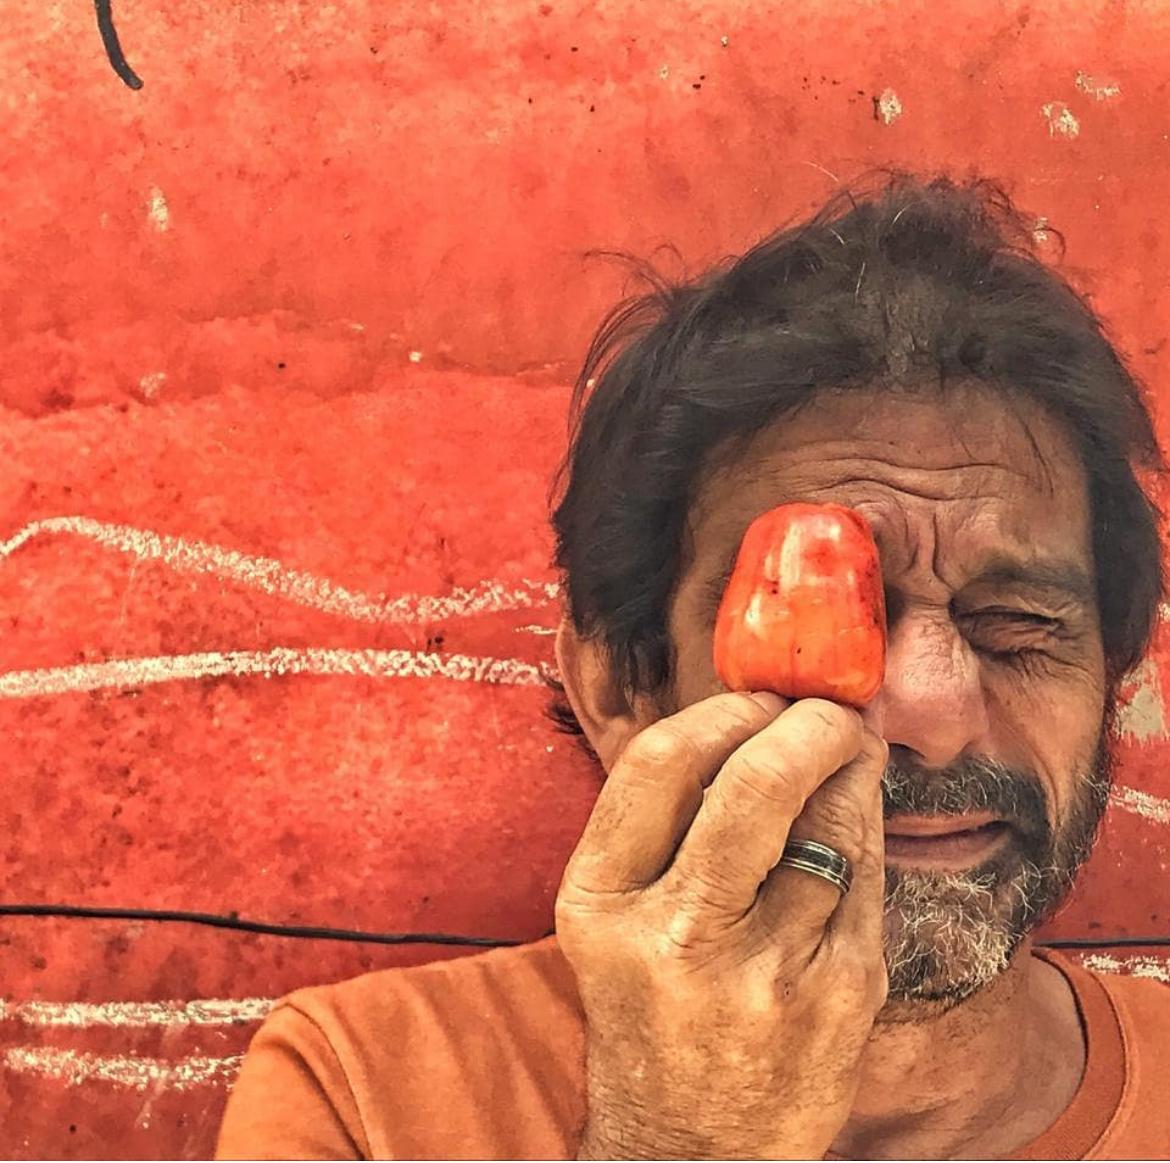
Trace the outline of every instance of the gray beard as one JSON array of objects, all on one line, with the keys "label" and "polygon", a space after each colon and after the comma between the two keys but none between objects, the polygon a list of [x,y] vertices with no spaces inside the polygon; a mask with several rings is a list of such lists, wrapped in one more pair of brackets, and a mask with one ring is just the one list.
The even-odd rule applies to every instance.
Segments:
[{"label": "gray beard", "polygon": [[1054,831],[1041,786],[1034,780],[992,761],[972,758],[941,773],[921,774],[891,763],[882,781],[886,816],[898,811],[920,814],[954,814],[992,810],[1013,827],[993,859],[964,872],[942,873],[886,867],[886,905],[883,942],[889,980],[888,999],[879,1022],[920,1021],[925,1007],[935,1014],[948,1011],[994,981],[1008,966],[1027,934],[1059,908],[1071,890],[1077,873],[1091,852],[1107,805],[1115,763],[1107,727],[1102,729],[1093,759],[1079,774],[1068,818]]}]

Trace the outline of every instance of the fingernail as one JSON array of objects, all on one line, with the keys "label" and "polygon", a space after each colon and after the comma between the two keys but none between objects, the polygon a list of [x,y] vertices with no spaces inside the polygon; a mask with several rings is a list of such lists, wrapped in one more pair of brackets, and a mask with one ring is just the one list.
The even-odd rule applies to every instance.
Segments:
[{"label": "fingernail", "polygon": [[785,701],[778,695],[770,691],[763,691],[751,693],[750,697],[754,700],[773,716],[777,714],[785,707]]}]

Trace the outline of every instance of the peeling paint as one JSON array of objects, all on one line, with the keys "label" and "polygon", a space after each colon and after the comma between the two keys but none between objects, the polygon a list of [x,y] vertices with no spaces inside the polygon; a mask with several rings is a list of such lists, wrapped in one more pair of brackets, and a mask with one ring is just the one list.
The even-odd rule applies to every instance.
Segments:
[{"label": "peeling paint", "polygon": [[409,360],[413,363],[420,363],[423,357],[422,352],[417,350],[412,350],[409,354]]},{"label": "peeling paint", "polygon": [[663,64],[660,68],[658,74],[661,79],[666,80],[669,76],[669,65]]},{"label": "peeling paint", "polygon": [[1081,91],[1089,94],[1099,101],[1111,98],[1120,93],[1120,85],[1114,82],[1105,82],[1099,81],[1082,71],[1078,71],[1075,80],[1076,87]]},{"label": "peeling paint", "polygon": [[147,374],[141,377],[139,382],[139,386],[145,398],[149,399],[156,395],[166,380],[166,372],[160,371]]},{"label": "peeling paint", "polygon": [[1079,122],[1069,108],[1062,102],[1051,102],[1042,106],[1041,111],[1048,123],[1050,136],[1054,137],[1059,134],[1068,138],[1074,138],[1079,135],[1080,127]]},{"label": "peeling paint", "polygon": [[157,231],[163,232],[170,228],[170,214],[168,205],[162,191],[157,187],[152,187],[150,196],[148,218]]},{"label": "peeling paint", "polygon": [[1118,727],[1119,734],[1144,743],[1167,738],[1164,701],[1161,685],[1159,669],[1155,661],[1147,657],[1132,673],[1132,679],[1138,684],[1136,690],[1128,698],[1123,707],[1119,708]]},{"label": "peeling paint", "polygon": [[903,107],[895,92],[890,88],[885,88],[878,99],[878,108],[882,121],[888,125],[902,115]]}]

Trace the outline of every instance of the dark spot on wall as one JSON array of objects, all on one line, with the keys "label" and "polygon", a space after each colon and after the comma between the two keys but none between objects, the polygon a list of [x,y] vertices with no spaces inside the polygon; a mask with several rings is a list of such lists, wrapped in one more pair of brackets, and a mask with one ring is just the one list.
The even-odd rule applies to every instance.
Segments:
[{"label": "dark spot on wall", "polygon": [[286,368],[286,364],[283,362],[278,362],[277,366],[279,370],[283,370]]}]

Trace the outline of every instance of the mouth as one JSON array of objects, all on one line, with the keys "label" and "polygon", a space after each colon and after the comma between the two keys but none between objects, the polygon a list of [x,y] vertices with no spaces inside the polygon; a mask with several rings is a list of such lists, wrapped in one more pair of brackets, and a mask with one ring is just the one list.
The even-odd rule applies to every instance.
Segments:
[{"label": "mouth", "polygon": [[887,863],[907,866],[936,868],[942,870],[967,868],[987,858],[1004,842],[1011,828],[1006,822],[986,815],[919,817],[899,815],[885,821],[885,854]]}]

